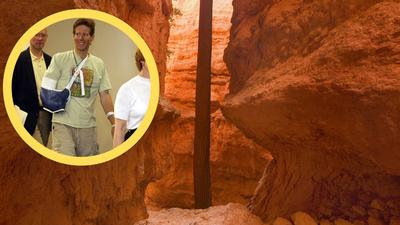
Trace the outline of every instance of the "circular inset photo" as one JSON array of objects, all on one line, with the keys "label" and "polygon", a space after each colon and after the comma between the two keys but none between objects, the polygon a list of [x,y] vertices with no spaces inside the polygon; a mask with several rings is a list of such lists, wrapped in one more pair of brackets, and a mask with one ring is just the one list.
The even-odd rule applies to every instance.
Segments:
[{"label": "circular inset photo", "polygon": [[12,50],[6,65],[3,83],[3,94],[7,113],[16,131],[31,148],[49,159],[68,165],[92,165],[110,160],[126,152],[142,137],[152,121],[158,104],[159,92],[159,83],[157,67],[153,55],[145,42],[134,29],[120,19],[106,13],[94,10],[76,9],[57,13],[43,19],[31,27],[19,40]]}]

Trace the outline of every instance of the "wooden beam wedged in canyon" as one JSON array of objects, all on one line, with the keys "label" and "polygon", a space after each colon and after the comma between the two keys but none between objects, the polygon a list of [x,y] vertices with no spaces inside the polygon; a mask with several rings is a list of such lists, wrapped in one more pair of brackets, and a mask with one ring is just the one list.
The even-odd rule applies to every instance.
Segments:
[{"label": "wooden beam wedged in canyon", "polygon": [[211,206],[211,186],[210,163],[210,113],[211,77],[211,61],[212,39],[212,10],[213,0],[200,0],[199,36],[198,43],[197,75],[196,82],[196,97],[195,120],[194,156],[193,160],[194,190],[195,198],[195,208],[207,208]]}]

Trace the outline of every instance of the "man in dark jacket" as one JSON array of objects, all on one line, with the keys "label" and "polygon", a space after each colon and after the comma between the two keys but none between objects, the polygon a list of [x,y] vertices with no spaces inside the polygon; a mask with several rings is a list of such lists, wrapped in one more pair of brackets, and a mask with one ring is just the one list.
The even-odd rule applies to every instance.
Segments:
[{"label": "man in dark jacket", "polygon": [[23,111],[27,113],[27,115],[24,126],[31,135],[42,144],[46,146],[48,141],[49,134],[51,130],[51,114],[48,112],[43,110],[39,96],[42,78],[51,61],[51,57],[45,53],[43,51],[47,38],[47,30],[45,29],[36,34],[30,41],[30,47],[21,53],[18,59],[14,69],[12,81],[12,92],[14,104],[18,106]]}]

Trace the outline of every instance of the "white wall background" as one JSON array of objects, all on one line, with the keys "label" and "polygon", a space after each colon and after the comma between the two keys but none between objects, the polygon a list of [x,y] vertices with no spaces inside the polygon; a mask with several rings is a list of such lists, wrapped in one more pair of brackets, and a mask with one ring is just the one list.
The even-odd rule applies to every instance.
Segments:
[{"label": "white wall background", "polygon": [[[138,73],[138,71],[135,65],[134,57],[137,47],[128,36],[127,36],[117,28],[113,26],[103,22],[95,20],[96,24],[94,41],[93,41],[89,51],[92,54],[104,60],[112,86],[111,95],[114,103],[116,94],[120,86]],[[73,35],[72,30],[75,19],[58,22],[48,27],[48,39],[44,51],[52,56],[55,53],[74,49]],[[112,149],[112,145],[111,126],[107,119],[99,101],[99,97],[97,97],[96,102],[97,132],[98,142],[101,153]]]}]

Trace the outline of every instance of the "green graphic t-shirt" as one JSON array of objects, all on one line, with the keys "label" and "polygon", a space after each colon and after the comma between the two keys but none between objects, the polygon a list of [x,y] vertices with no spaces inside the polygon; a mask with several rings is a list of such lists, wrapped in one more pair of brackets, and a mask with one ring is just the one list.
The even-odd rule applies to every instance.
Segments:
[{"label": "green graphic t-shirt", "polygon": [[[111,89],[111,86],[104,62],[99,58],[93,55],[89,54],[88,58],[82,68],[85,94],[82,96],[80,75],[76,78],[71,88],[71,97],[65,108],[65,112],[57,113],[53,115],[53,121],[77,128],[82,128],[95,127],[96,123],[95,112],[94,112],[97,93]],[[68,51],[66,52],[58,53],[53,56],[51,63],[43,77],[54,80],[56,83],[56,88],[60,90],[64,89],[72,77],[76,67],[83,60],[73,51]]]},{"label": "green graphic t-shirt", "polygon": [[[78,77],[77,77],[72,85],[70,90],[71,92],[71,96],[78,97],[83,97],[90,98],[91,95],[90,94],[91,87],[93,83],[94,73],[94,71],[86,68],[83,68],[82,71],[83,71],[84,79],[84,85],[85,95],[82,95],[81,83],[79,75]],[[72,77],[75,71],[75,68],[74,68],[71,73],[71,77]]]}]

